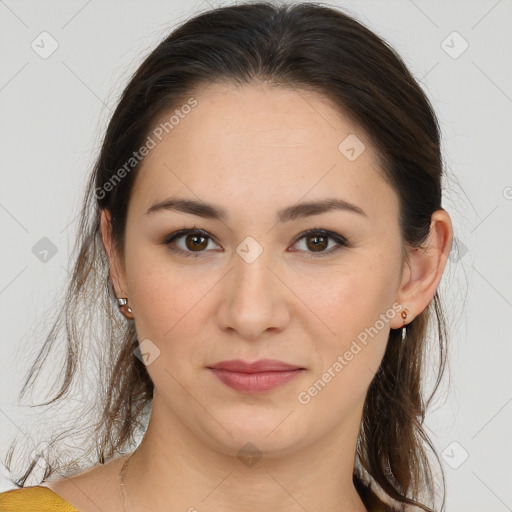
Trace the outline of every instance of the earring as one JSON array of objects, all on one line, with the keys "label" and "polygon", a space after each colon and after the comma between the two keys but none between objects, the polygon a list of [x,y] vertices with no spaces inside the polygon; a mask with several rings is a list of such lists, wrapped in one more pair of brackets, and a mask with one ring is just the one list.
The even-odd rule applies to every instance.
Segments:
[{"label": "earring", "polygon": [[406,320],[408,315],[408,311],[406,307],[401,313],[401,316],[404,321],[402,328],[402,341],[405,339],[406,335]]},{"label": "earring", "polygon": [[132,309],[128,306],[128,298],[119,298],[117,299],[119,308],[121,312],[126,318],[131,320],[135,317],[132,313]]}]

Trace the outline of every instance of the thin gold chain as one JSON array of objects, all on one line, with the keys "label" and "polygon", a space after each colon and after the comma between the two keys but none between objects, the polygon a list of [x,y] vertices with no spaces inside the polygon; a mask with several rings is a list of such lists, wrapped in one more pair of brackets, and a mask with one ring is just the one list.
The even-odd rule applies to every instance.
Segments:
[{"label": "thin gold chain", "polygon": [[120,481],[120,485],[122,493],[122,503],[123,511],[126,512],[126,487],[125,478],[128,465],[129,462],[135,453],[136,449],[126,460],[123,465],[119,473]]}]

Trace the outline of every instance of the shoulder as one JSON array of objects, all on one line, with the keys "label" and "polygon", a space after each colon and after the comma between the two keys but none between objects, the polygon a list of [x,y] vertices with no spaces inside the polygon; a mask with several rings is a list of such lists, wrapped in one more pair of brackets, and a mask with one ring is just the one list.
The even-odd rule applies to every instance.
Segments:
[{"label": "shoulder", "polygon": [[69,477],[44,482],[39,485],[19,488],[0,493],[0,512],[100,512],[104,510],[111,512],[117,512],[121,510],[119,506],[119,497],[121,493],[117,479],[122,459],[120,458],[99,465]]},{"label": "shoulder", "polygon": [[[118,458],[72,475],[44,482],[42,485],[55,493],[66,505],[72,507],[68,509],[47,509],[65,512],[102,512],[107,510],[111,512],[122,512],[122,495],[119,478],[120,463],[122,466],[123,458]],[[3,512],[0,504],[0,512]],[[35,512],[41,512],[38,508]]]},{"label": "shoulder", "polygon": [[78,510],[49,488],[42,486],[31,486],[7,491],[0,493],[0,512],[29,512],[33,511],[42,512],[78,512]]}]

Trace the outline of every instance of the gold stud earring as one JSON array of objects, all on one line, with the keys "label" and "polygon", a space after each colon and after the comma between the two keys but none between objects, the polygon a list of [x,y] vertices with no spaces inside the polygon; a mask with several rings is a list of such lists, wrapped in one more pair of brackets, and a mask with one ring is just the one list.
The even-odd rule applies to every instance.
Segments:
[{"label": "gold stud earring", "polygon": [[401,312],[401,316],[404,321],[402,328],[402,341],[405,340],[406,334],[406,321],[408,314],[408,309],[406,308]]}]

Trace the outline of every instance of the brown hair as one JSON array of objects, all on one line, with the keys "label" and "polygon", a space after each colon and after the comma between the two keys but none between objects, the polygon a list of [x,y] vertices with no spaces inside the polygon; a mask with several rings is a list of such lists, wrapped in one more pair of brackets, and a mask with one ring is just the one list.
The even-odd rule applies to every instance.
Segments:
[{"label": "brown hair", "polygon": [[[137,431],[143,432],[152,402],[153,384],[142,361],[133,355],[138,343],[133,321],[127,323],[118,310],[109,275],[109,267],[100,232],[100,211],[105,208],[111,213],[113,243],[122,257],[127,210],[133,183],[139,166],[136,162],[120,179],[117,173],[141,147],[161,115],[182,105],[198,88],[213,82],[244,85],[256,81],[320,92],[366,132],[381,160],[382,172],[398,194],[400,209],[399,221],[404,243],[419,248],[429,234],[432,212],[441,209],[441,164],[439,123],[426,96],[395,51],[388,44],[354,18],[320,3],[302,3],[277,6],[261,1],[218,8],[199,14],[176,29],[154,49],[132,76],[112,116],[84,196],[75,249],[75,265],[62,308],[26,379],[19,399],[32,387],[65,320],[66,355],[62,384],[52,399],[38,406],[53,404],[68,396],[86,354],[85,344],[90,339],[98,376],[93,405],[84,407],[84,413],[97,415],[83,429],[96,453],[91,463],[106,462],[131,444]],[[408,325],[406,342],[402,343],[399,329],[391,330],[385,355],[367,393],[357,448],[354,481],[360,489],[364,478],[397,504],[412,504],[431,512],[436,497],[435,482],[426,448],[433,452],[439,464],[438,455],[422,426],[426,411],[440,383],[446,360],[446,327],[438,291],[429,306]],[[434,339],[439,351],[437,379],[429,398],[425,399],[422,379],[430,324],[436,329]],[[46,457],[43,480],[56,472],[65,474],[78,466]],[[40,454],[32,454],[31,464],[15,484],[22,487],[33,470]],[[57,435],[48,445],[55,454],[59,439]],[[440,464],[442,478],[444,510],[444,475]],[[11,445],[7,467],[14,453]]]}]

